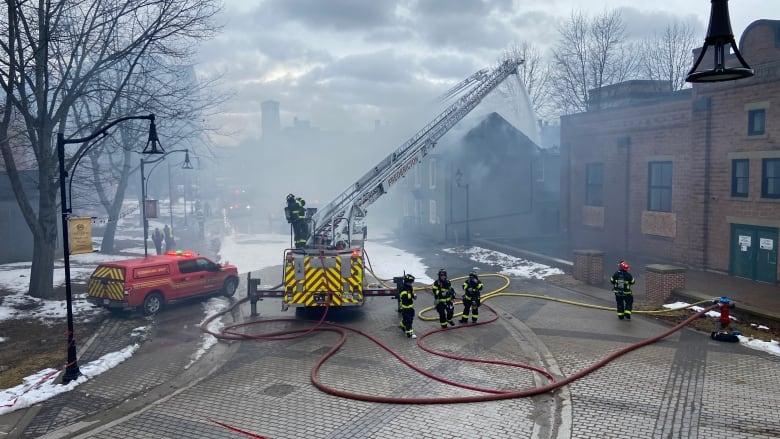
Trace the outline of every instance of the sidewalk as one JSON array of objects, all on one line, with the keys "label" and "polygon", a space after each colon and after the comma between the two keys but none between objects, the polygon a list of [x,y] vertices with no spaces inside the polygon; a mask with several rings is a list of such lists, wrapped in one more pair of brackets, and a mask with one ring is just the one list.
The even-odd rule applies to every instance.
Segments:
[{"label": "sidewalk", "polygon": [[[686,268],[685,288],[672,290],[672,298],[690,303],[722,297],[727,297],[735,303],[734,315],[748,317],[756,323],[780,325],[780,287],[778,286],[726,275],[719,273],[696,270]],[[493,240],[477,239],[476,244],[560,268],[570,274],[574,263],[566,258],[552,256],[528,250],[512,244]],[[643,297],[645,293],[645,267],[649,262],[637,261],[629,261],[632,268],[631,272],[637,280],[634,290],[635,296]],[[616,268],[613,264],[609,264],[605,258],[604,288],[609,289],[608,280]]]}]

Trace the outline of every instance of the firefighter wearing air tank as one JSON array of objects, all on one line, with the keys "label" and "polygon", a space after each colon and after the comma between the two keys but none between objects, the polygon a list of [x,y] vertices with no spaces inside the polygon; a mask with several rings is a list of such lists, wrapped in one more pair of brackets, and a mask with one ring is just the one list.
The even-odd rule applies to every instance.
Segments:
[{"label": "firefighter wearing air tank", "polygon": [[613,286],[613,291],[615,295],[617,307],[617,315],[619,319],[631,320],[633,301],[633,297],[631,289],[631,285],[635,284],[636,280],[629,272],[630,268],[628,264],[624,261],[620,261],[618,265],[618,270],[611,276],[610,281]]},{"label": "firefighter wearing air tank", "polygon": [[481,297],[481,292],[483,288],[483,284],[479,279],[477,273],[471,272],[468,279],[463,283],[462,287],[464,291],[463,299],[462,300],[464,307],[460,321],[461,325],[468,322],[469,314],[471,314],[471,319],[472,323],[477,323],[478,317],[478,309],[480,305]]},{"label": "firefighter wearing air tank", "polygon": [[306,219],[305,201],[301,197],[296,198],[293,194],[289,194],[286,199],[287,205],[285,209],[287,221],[292,225],[294,237],[294,244],[296,248],[300,248],[304,247],[308,239],[308,226]]},{"label": "firefighter wearing air tank", "polygon": [[413,284],[415,280],[414,276],[410,274],[405,274],[403,281],[403,285],[399,291],[398,297],[402,320],[399,325],[408,338],[417,338],[412,328],[414,316],[414,301],[416,298],[413,288]]},{"label": "firefighter wearing air tank", "polygon": [[439,315],[439,320],[441,328],[445,328],[448,326],[455,326],[453,320],[455,291],[447,277],[447,270],[441,269],[438,273],[438,279],[432,284],[432,289],[434,296],[436,310]]}]

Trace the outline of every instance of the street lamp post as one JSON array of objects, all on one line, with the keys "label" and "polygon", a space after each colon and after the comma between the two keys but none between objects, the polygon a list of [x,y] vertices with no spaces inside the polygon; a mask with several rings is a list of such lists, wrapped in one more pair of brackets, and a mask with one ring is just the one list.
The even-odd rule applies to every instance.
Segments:
[{"label": "street lamp post", "polygon": [[465,245],[469,247],[471,243],[470,240],[471,233],[470,232],[470,216],[469,218],[470,209],[469,196],[470,198],[469,183],[462,183],[463,174],[459,168],[456,172],[456,183],[458,187],[465,188],[466,194],[466,230]]},{"label": "street lamp post", "polygon": [[[59,177],[61,204],[61,218],[63,254],[65,275],[68,344],[67,351],[67,363],[62,380],[64,385],[76,379],[81,375],[77,360],[77,353],[74,336],[72,293],[70,273],[70,250],[68,221],[72,210],[68,203],[68,192],[66,188],[66,180],[68,176],[65,165],[65,144],[82,144],[90,141],[101,135],[106,135],[108,130],[119,123],[129,120],[149,120],[150,124],[148,140],[142,154],[163,154],[164,152],[160,146],[157,134],[154,113],[146,116],[129,116],[120,118],[108,123],[105,127],[98,129],[87,137],[66,139],[63,132],[58,132],[56,146],[59,168]],[[71,169],[75,170],[80,160],[94,144],[82,150]]]},{"label": "street lamp post", "polygon": [[[145,160],[141,157],[140,164],[142,199],[142,212],[144,236],[144,257],[148,257],[148,221],[146,213],[146,204],[147,184],[152,172],[163,159],[170,154],[180,152],[185,152],[185,159],[181,169],[193,169],[190,161],[188,149],[180,149],[178,150],[174,150],[164,153],[160,156],[152,160]],[[155,164],[150,170],[147,178],[145,171],[145,166],[150,164]],[[170,165],[169,167],[169,187],[170,185]],[[171,207],[171,220],[172,222],[172,205]],[[173,224],[171,223],[171,228],[173,228]]]}]

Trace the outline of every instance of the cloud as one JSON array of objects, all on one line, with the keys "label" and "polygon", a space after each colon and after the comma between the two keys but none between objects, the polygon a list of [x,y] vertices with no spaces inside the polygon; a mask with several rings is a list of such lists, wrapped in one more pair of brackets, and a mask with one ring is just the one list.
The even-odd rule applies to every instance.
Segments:
[{"label": "cloud", "polygon": [[626,30],[626,34],[632,39],[640,39],[652,37],[655,34],[661,34],[667,26],[675,22],[686,23],[691,23],[694,27],[694,31],[697,35],[701,34],[703,40],[706,30],[706,25],[699,20],[695,15],[691,14],[682,15],[660,10],[642,10],[632,7],[621,7],[617,9],[621,14]]},{"label": "cloud", "polygon": [[294,21],[308,28],[344,31],[365,30],[391,25],[394,21],[396,7],[394,2],[384,1],[340,0],[323,1],[319,0],[266,0],[257,10],[257,15],[262,16],[264,20],[285,21]]}]

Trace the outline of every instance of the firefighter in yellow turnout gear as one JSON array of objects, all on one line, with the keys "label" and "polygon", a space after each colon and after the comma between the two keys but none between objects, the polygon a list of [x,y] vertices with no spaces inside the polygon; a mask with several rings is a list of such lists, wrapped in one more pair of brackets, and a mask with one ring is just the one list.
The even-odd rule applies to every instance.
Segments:
[{"label": "firefighter in yellow turnout gear", "polygon": [[445,328],[448,326],[455,326],[453,321],[455,292],[453,287],[448,279],[446,270],[442,269],[438,271],[438,277],[431,287],[434,295],[436,311],[439,313],[439,320],[441,328]]},{"label": "firefighter in yellow turnout gear", "polygon": [[468,279],[463,283],[462,287],[464,291],[463,302],[464,307],[461,318],[460,323],[464,324],[468,322],[469,314],[471,314],[471,319],[472,323],[477,323],[478,317],[478,310],[480,303],[481,292],[483,288],[483,285],[475,272],[471,272]]},{"label": "firefighter in yellow turnout gear", "polygon": [[415,280],[414,276],[410,274],[406,274],[404,277],[403,285],[399,292],[398,297],[402,320],[399,326],[400,326],[409,339],[410,338],[414,339],[418,337],[414,333],[412,326],[415,312],[414,311],[414,301],[416,298],[413,288],[413,284]]}]

